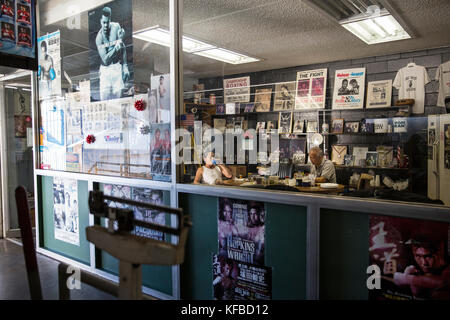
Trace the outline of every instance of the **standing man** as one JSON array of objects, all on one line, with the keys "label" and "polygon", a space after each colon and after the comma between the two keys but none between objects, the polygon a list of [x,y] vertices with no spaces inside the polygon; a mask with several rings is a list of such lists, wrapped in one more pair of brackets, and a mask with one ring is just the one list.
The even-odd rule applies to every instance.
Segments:
[{"label": "standing man", "polygon": [[311,162],[311,174],[314,174],[316,176],[315,183],[336,183],[336,176],[335,169],[333,164],[331,160],[326,160],[324,157],[323,151],[318,147],[311,148],[309,153]]},{"label": "standing man", "polygon": [[41,46],[41,58],[39,59],[40,63],[39,68],[38,75],[41,85],[40,89],[42,90],[41,95],[48,96],[52,94],[52,77],[51,70],[55,71],[54,70],[54,62],[52,57],[48,54],[47,49],[48,51],[48,46],[46,41],[42,41]]},{"label": "standing man", "polygon": [[125,87],[125,83],[130,78],[130,74],[127,63],[126,47],[123,41],[125,34],[124,30],[117,22],[111,22],[111,9],[108,7],[104,7],[102,11],[102,16],[100,21],[101,27],[96,38],[96,44],[99,55],[101,59],[101,64],[99,69],[100,89],[100,99],[103,100],[116,99],[122,97],[122,92]]}]

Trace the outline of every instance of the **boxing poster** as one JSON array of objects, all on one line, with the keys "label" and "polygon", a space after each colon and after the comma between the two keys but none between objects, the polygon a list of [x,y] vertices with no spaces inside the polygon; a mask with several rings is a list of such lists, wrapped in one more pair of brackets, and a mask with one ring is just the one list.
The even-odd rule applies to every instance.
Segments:
[{"label": "boxing poster", "polygon": [[364,106],[365,82],[366,70],[365,68],[356,68],[352,69],[336,70],[335,76],[332,109],[362,109]]},{"label": "boxing poster", "polygon": [[38,57],[38,71],[39,93],[39,99],[42,100],[54,96],[59,96],[61,93],[61,64],[60,41],[60,31],[58,31],[43,36],[38,39],[38,46],[39,50]]},{"label": "boxing poster", "polygon": [[0,35],[0,52],[3,53],[31,58],[36,58],[36,34],[34,26],[35,26],[35,0],[0,0],[0,26],[1,30]]},{"label": "boxing poster", "polygon": [[302,109],[321,109],[325,108],[326,96],[327,74],[327,69],[320,69],[316,70],[301,71],[297,73],[296,93],[295,104],[295,109],[301,110]]},{"label": "boxing poster", "polygon": [[[130,199],[135,201],[149,203],[157,205],[166,205],[164,202],[163,191],[144,188],[125,186],[119,185],[105,184],[103,187],[103,191],[105,195],[126,199]],[[144,208],[114,202],[107,200],[107,205],[124,209],[132,209],[134,213],[134,219],[142,221],[157,224],[162,226],[166,226],[166,214],[161,212]],[[165,237],[163,232],[157,231],[136,225],[133,233],[134,235],[157,240],[164,241]]]},{"label": "boxing poster", "polygon": [[374,281],[368,281],[372,285],[369,291],[369,298],[376,300],[409,300],[450,299],[450,268],[449,264],[450,224],[441,222],[382,216],[370,216],[369,264],[379,269],[380,275],[379,288]]},{"label": "boxing poster", "polygon": [[258,265],[264,265],[265,233],[265,211],[264,204],[260,202],[230,199],[224,198],[219,198],[218,219],[218,236],[219,256],[224,257],[238,261]]},{"label": "boxing poster", "polygon": [[55,239],[74,245],[78,246],[80,245],[79,226],[78,198],[77,180],[63,179],[54,176],[53,185],[53,201],[54,233]]},{"label": "boxing poster", "polygon": [[272,296],[272,269],[267,267],[254,265],[229,259],[222,256],[213,255],[213,295],[214,300],[270,300]]},{"label": "boxing poster", "polygon": [[150,171],[151,175],[150,178],[154,180],[160,181],[171,182],[171,131],[170,124],[152,124],[150,127]]},{"label": "boxing poster", "polygon": [[115,99],[132,96],[134,92],[133,80],[134,76],[133,65],[133,55],[132,0],[115,0],[88,12],[89,25],[89,47],[90,85],[91,101],[102,101]]},{"label": "boxing poster", "polygon": [[248,102],[250,102],[250,77],[243,77],[239,78],[225,79],[223,80],[224,94],[224,103]]}]

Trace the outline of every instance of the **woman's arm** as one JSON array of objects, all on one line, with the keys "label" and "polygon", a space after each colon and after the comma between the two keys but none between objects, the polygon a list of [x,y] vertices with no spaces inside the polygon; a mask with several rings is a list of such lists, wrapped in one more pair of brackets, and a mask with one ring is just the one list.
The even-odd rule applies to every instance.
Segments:
[{"label": "woman's arm", "polygon": [[202,179],[203,172],[203,168],[202,167],[197,170],[196,175],[194,180],[194,184],[200,184]]}]

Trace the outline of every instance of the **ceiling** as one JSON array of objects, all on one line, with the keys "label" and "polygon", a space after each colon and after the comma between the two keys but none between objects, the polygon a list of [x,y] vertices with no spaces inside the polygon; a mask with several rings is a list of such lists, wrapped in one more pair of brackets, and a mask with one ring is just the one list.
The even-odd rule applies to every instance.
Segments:
[{"label": "ceiling", "polygon": [[[412,39],[373,45],[368,45],[344,29],[335,21],[304,1],[298,0],[184,0],[183,25],[183,33],[198,39],[253,56],[261,58],[260,62],[238,65],[231,65],[189,54],[184,54],[184,64],[185,76],[190,78],[217,76],[328,62],[339,60],[352,59],[432,48],[450,45],[450,0],[390,0],[389,3],[412,31],[415,35]],[[74,79],[88,78],[89,70],[88,16],[85,10],[80,16],[80,29],[71,29],[67,28],[67,20],[61,20],[50,25],[41,24],[41,33],[51,32],[61,29],[62,43],[63,68]],[[169,49],[135,39],[134,48],[135,80],[146,82],[150,73],[169,73]],[[137,30],[156,25],[169,26],[169,0],[133,0],[133,29]],[[46,11],[61,4],[63,0],[40,1],[41,19],[45,19]],[[77,4],[81,1],[65,0],[64,4],[71,3]]]}]

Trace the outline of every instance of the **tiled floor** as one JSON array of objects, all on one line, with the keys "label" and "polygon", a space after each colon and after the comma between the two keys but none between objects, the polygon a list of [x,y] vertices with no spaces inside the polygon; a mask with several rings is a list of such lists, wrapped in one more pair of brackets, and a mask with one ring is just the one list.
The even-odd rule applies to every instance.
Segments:
[{"label": "tiled floor", "polygon": [[[23,252],[22,247],[7,240],[0,239],[0,300],[21,300],[30,299],[29,289],[28,284]],[[46,300],[53,300],[58,299],[58,276],[57,269],[59,262],[45,256],[38,254],[38,262],[43,298]],[[80,290],[71,290],[71,300],[106,300],[117,299],[112,296],[87,285],[82,283]]]}]

